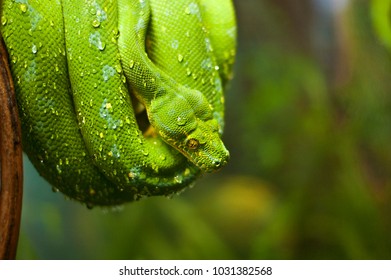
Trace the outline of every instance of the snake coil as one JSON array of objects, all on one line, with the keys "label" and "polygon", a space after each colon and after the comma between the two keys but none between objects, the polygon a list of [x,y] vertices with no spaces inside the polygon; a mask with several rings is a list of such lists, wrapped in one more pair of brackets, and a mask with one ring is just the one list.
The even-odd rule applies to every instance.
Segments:
[{"label": "snake coil", "polygon": [[56,188],[69,197],[91,205],[113,205],[135,200],[143,196],[173,194],[192,184],[204,172],[211,172],[219,169],[227,163],[229,155],[221,139],[224,126],[224,90],[226,82],[230,79],[235,54],[236,26],[233,6],[230,0],[207,1],[203,0],[6,0],[2,1],[1,30],[8,52],[22,124],[23,148],[40,174]]}]

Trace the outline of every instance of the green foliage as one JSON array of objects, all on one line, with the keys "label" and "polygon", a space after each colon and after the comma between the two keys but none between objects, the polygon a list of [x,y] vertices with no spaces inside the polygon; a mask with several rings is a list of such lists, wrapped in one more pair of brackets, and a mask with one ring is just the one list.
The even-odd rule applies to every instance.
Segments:
[{"label": "green foliage", "polygon": [[390,20],[391,0],[371,0],[371,14],[374,28],[377,34],[383,43],[391,50],[391,29]]}]

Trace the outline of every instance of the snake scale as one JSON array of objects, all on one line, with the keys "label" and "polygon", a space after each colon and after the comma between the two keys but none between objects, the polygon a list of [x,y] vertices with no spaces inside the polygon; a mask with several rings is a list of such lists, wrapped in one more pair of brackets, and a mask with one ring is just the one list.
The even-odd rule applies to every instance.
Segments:
[{"label": "snake scale", "polygon": [[218,170],[228,162],[229,154],[221,139],[224,127],[224,87],[231,77],[236,45],[236,25],[233,6],[230,0],[52,0],[3,0],[0,29],[8,51],[22,125],[23,148],[40,174],[57,189],[69,197],[90,205],[114,205],[139,199],[144,196],[173,194],[192,184],[203,173]]}]

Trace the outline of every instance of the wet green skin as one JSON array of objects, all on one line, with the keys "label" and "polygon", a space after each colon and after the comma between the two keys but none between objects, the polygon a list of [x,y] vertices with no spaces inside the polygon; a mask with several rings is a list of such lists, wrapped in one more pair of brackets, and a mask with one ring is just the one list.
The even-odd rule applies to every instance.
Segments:
[{"label": "wet green skin", "polygon": [[[61,1],[3,0],[1,29],[9,54],[22,124],[24,149],[39,172],[56,188],[71,198],[93,205],[114,205],[152,195],[170,195],[192,184],[201,173],[218,170],[228,162],[229,154],[220,138],[223,130],[224,106],[223,90],[225,82],[229,80],[235,52],[235,23],[232,3],[226,0],[212,1],[151,1],[65,0]],[[138,127],[131,97],[133,93],[146,109],[154,132],[144,136]],[[209,2],[220,2],[219,6]]]}]

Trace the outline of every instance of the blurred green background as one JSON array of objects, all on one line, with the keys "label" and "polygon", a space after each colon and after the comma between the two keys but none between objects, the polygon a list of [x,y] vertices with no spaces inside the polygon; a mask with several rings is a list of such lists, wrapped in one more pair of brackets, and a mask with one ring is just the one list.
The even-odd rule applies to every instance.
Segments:
[{"label": "blurred green background", "polygon": [[231,153],[231,161],[225,169],[218,173],[206,176],[197,182],[195,187],[174,198],[151,198],[112,209],[95,208],[90,210],[79,203],[67,200],[60,193],[53,193],[51,188],[29,164],[25,168],[25,188],[20,241],[18,252],[18,259],[391,259],[391,41],[389,27],[390,1],[386,0],[236,0],[236,5],[239,32],[237,61],[234,76],[226,95],[227,104],[225,142]]}]

